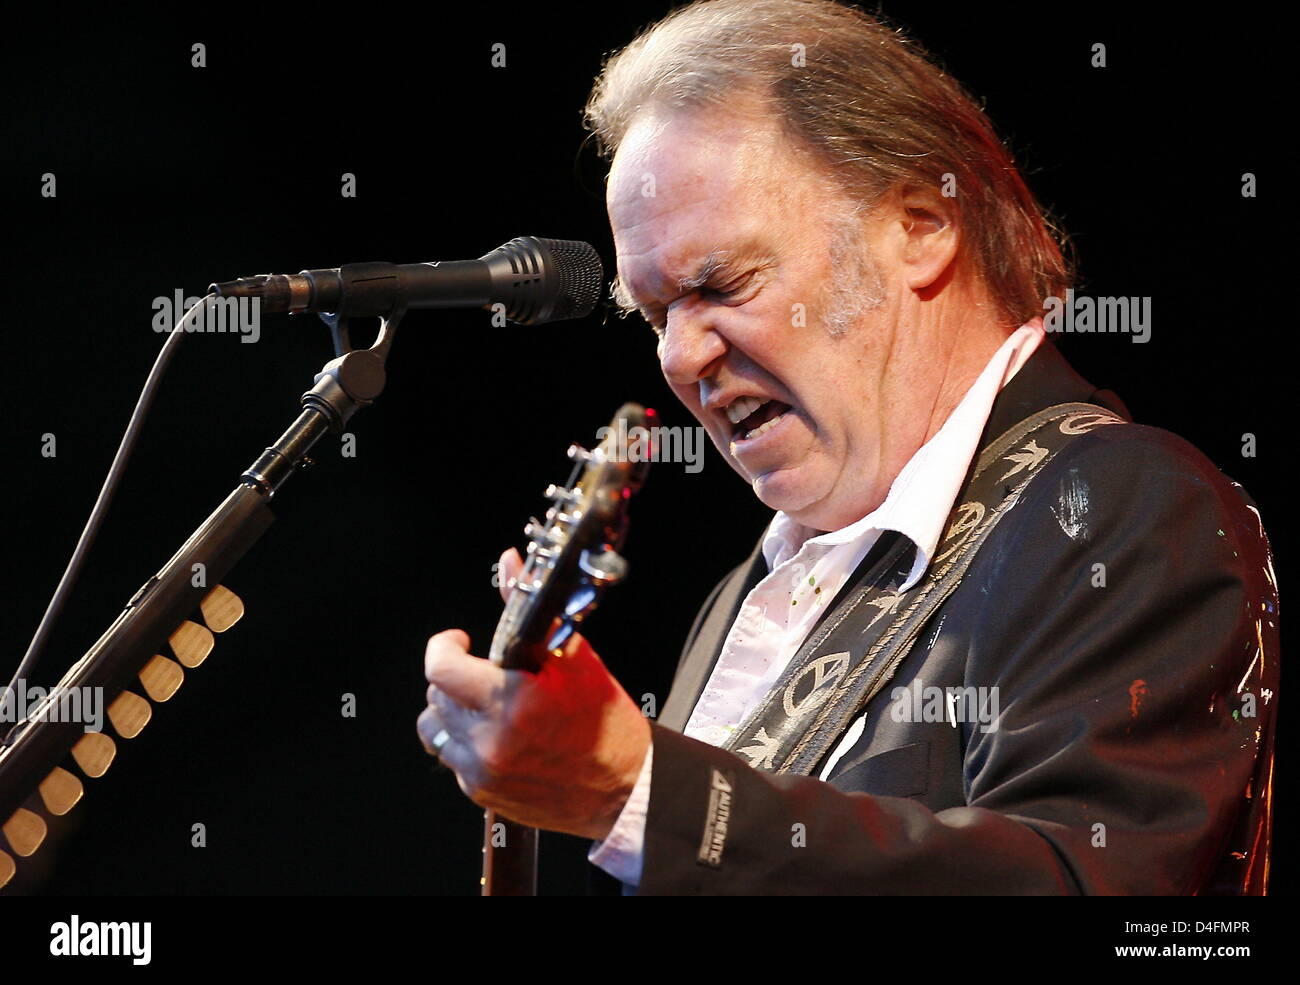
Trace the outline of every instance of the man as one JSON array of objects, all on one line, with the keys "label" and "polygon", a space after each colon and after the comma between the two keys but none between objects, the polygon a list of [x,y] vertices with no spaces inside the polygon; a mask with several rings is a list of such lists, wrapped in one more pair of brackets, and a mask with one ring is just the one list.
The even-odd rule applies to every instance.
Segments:
[{"label": "man", "polygon": [[652,324],[665,379],[775,518],[752,555],[717,588],[698,616],[660,722],[651,725],[580,636],[537,676],[503,671],[469,655],[469,640],[456,629],[431,638],[426,657],[430,699],[419,732],[475,801],[525,823],[596,839],[591,860],[640,893],[1175,893],[1261,890],[1266,862],[1277,614],[1266,544],[1254,506],[1197,451],[1171,434],[1130,423],[1122,402],[1079,379],[1043,334],[1042,305],[1071,284],[1052,231],[985,117],[961,89],[891,31],[853,9],[818,0],[711,0],[677,11],[607,64],[588,106],[588,120],[613,160],[606,197],[618,255],[616,299]]}]

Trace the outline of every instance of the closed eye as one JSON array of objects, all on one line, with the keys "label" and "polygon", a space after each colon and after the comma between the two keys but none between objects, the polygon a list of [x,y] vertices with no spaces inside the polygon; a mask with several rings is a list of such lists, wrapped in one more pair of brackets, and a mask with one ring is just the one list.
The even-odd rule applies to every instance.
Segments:
[{"label": "closed eye", "polygon": [[729,306],[739,306],[753,299],[761,285],[758,278],[752,274],[749,274],[718,287],[707,286],[700,291],[701,295]]},{"label": "closed eye", "polygon": [[734,286],[719,288],[706,288],[702,289],[701,294],[725,301],[733,300],[743,294],[743,285],[734,285]]},{"label": "closed eye", "polygon": [[[732,306],[744,303],[750,298],[742,297],[743,291],[741,287],[713,288],[705,286],[682,297],[687,297],[693,294],[704,299]],[[666,327],[664,323],[664,308],[655,308],[638,309],[638,312],[658,336],[662,337]]]},{"label": "closed eye", "polygon": [[[722,281],[715,285],[707,283],[685,293],[681,297],[697,296],[703,299],[730,306],[739,306],[753,299],[760,285],[754,271],[733,279]],[[634,309],[650,326],[658,336],[662,337],[666,328],[665,319],[666,307],[657,306],[631,308],[629,304],[627,313]]]}]

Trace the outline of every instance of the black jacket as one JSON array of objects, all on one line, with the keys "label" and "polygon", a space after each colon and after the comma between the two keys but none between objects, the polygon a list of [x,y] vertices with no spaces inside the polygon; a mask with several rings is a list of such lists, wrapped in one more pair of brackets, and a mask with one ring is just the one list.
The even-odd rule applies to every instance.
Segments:
[{"label": "black jacket", "polygon": [[[869,705],[865,730],[826,781],[757,771],[739,757],[681,734],[743,597],[767,571],[759,549],[710,595],[691,633],[660,721],[653,726],[654,757],[640,894],[684,893],[907,894],[1170,894],[1259,891],[1264,878],[1278,665],[1276,596],[1260,521],[1243,492],[1188,443],[1164,430],[1127,424],[1100,428],[1078,438],[1048,463],[982,547],[958,588],[936,611],[890,683]],[[1062,402],[1087,401],[1127,414],[1119,400],[1082,380],[1046,341],[997,397],[981,446],[1036,411]],[[998,688],[999,726],[986,732],[978,722],[896,721],[889,709],[894,688]],[[731,780],[720,865],[699,862],[715,769]]]}]

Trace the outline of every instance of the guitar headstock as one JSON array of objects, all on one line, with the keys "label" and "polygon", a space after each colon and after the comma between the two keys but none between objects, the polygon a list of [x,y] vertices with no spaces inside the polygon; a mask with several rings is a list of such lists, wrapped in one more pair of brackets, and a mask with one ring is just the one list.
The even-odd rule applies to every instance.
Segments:
[{"label": "guitar headstock", "polygon": [[510,586],[512,590],[493,640],[489,658],[506,668],[538,670],[548,652],[558,651],[595,604],[602,589],[625,578],[628,566],[620,553],[626,530],[628,501],[644,482],[650,461],[655,457],[656,413],[630,402],[619,409],[609,425],[598,433],[599,444],[591,451],[572,445],[567,452],[576,465],[567,484],[547,487],[545,495],[552,502],[543,520],[532,519],[524,530],[529,540],[522,570]]}]

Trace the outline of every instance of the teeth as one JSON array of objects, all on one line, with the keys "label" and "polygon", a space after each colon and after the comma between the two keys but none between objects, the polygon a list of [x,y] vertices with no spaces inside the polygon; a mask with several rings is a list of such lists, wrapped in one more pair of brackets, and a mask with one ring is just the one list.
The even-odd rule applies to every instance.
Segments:
[{"label": "teeth", "polygon": [[765,422],[758,427],[748,432],[745,436],[745,440],[753,439],[774,427],[783,417],[784,413]]},{"label": "teeth", "polygon": [[763,398],[744,396],[736,399],[725,408],[726,415],[731,423],[736,424],[751,414],[766,402]]}]

